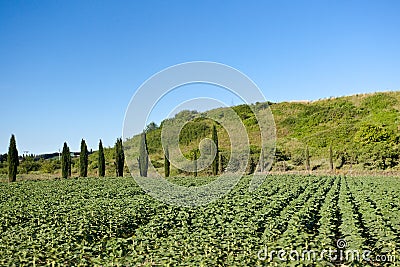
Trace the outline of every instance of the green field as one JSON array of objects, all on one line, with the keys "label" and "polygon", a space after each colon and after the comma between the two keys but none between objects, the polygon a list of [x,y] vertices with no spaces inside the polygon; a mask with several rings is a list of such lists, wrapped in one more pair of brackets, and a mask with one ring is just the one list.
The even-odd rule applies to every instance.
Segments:
[{"label": "green field", "polygon": [[[131,178],[88,178],[18,182],[10,184],[0,183],[0,266],[41,265],[133,265],[152,265],[231,266],[284,265],[297,266],[301,264],[313,266],[326,266],[331,262],[337,264],[346,262],[346,258],[334,261],[327,254],[302,260],[301,255],[304,250],[313,250],[318,253],[323,250],[336,249],[338,238],[347,241],[345,249],[360,251],[360,262],[348,257],[347,263],[362,266],[370,264],[361,259],[364,250],[371,251],[368,258],[374,260],[380,255],[386,262],[370,262],[372,266],[391,266],[400,264],[400,203],[399,196],[400,190],[399,177],[369,177],[269,175],[257,191],[251,193],[247,190],[251,177],[245,176],[229,194],[207,206],[195,208],[174,207],[159,202],[144,193]],[[272,254],[272,263],[269,254],[272,250],[291,252],[291,259],[286,253],[287,261],[281,261],[277,254]],[[174,182],[193,187],[193,178],[173,178]],[[207,182],[210,178],[200,178],[200,183]]]}]

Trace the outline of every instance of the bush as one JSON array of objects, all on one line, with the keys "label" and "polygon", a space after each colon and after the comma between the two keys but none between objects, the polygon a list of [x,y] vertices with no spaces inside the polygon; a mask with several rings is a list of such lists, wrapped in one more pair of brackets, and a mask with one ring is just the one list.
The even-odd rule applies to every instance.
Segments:
[{"label": "bush", "polygon": [[282,171],[288,171],[293,169],[293,166],[289,165],[286,161],[279,161],[275,163],[273,167],[273,170],[284,172]]},{"label": "bush", "polygon": [[381,169],[383,170],[397,166],[399,163],[399,146],[388,142],[377,142],[379,143],[370,144],[366,145],[361,149],[359,159],[365,168],[370,169]]}]

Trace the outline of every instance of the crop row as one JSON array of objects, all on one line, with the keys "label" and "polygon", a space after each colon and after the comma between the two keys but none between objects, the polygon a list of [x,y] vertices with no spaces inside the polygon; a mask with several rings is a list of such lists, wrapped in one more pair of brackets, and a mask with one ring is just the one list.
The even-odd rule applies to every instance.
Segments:
[{"label": "crop row", "polygon": [[[267,176],[263,184],[258,190],[250,192],[248,188],[252,177],[244,177],[230,193],[208,205],[196,208],[169,206],[153,199],[142,191],[131,178],[78,179],[0,184],[0,265],[130,265],[180,265],[213,266],[240,265],[244,266],[261,265],[298,265],[299,262],[282,261],[278,258],[266,259],[260,258],[257,253],[264,248],[289,251],[307,249],[320,250],[337,248],[336,241],[344,238],[348,249],[369,249],[375,254],[392,255],[398,257],[399,241],[399,186],[394,178],[364,178],[279,175],[281,176]],[[306,261],[301,263],[312,266],[346,262],[332,259],[325,255],[321,261]],[[189,182],[183,177],[182,184]]]}]

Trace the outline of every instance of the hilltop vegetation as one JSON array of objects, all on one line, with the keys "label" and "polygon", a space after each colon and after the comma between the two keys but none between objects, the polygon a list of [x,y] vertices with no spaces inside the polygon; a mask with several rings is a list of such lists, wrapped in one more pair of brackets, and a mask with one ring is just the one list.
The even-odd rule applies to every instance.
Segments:
[{"label": "hilltop vegetation", "polygon": [[[332,146],[334,169],[375,170],[399,169],[400,117],[400,92],[387,92],[382,93],[366,94],[326,99],[309,102],[304,101],[298,102],[268,103],[273,113],[277,131],[277,143],[276,156],[273,169],[278,171],[297,170],[305,170],[306,152],[308,146],[312,170],[329,170],[329,150]],[[223,108],[201,113],[193,111],[184,111],[176,115],[173,121],[183,117],[191,117],[191,122],[186,124],[181,131],[179,143],[184,155],[190,158],[190,151],[197,148],[201,140],[206,137],[211,138],[211,129],[214,122],[203,117],[213,112],[218,112]],[[251,157],[257,162],[261,150],[260,141],[260,132],[255,116],[249,107],[245,105],[231,107],[238,114],[246,128],[249,137]],[[161,168],[163,156],[160,136],[163,123],[159,127],[153,128],[147,134],[150,157],[156,168]],[[226,157],[229,157],[230,143],[228,135],[221,126],[217,125],[221,153]],[[265,105],[265,103],[258,103],[254,105]],[[209,173],[210,169],[204,172]]]},{"label": "hilltop vegetation", "polygon": [[284,103],[271,105],[277,127],[278,143],[278,150],[282,156],[276,160],[288,160],[288,168],[302,165],[304,161],[304,146],[309,145],[313,168],[328,168],[329,146],[331,145],[334,152],[335,168],[382,169],[387,169],[397,167],[399,163],[400,92],[388,92],[327,99],[308,103]]},{"label": "hilltop vegetation", "polygon": [[[259,103],[253,104],[259,107],[270,106],[276,124],[277,144],[275,160],[272,171],[305,170],[306,160],[306,147],[308,146],[311,170],[329,170],[329,151],[332,146],[334,170],[399,170],[400,116],[400,92],[383,92],[385,93],[364,94],[306,102]],[[161,131],[163,126],[167,121],[190,120],[181,130],[179,144],[185,158],[192,159],[193,151],[198,150],[201,140],[212,137],[212,128],[215,123],[206,116],[212,114],[222,114],[226,108],[219,108],[202,113],[186,110],[179,113],[173,118],[163,121],[159,127],[153,123],[146,129],[148,150],[152,164],[163,174],[164,157],[161,142]],[[256,119],[249,106],[240,105],[231,107],[238,115],[246,128],[250,143],[251,160],[257,163],[261,151],[260,142],[260,131]],[[58,158],[35,160],[31,157],[24,157],[18,169],[19,174],[44,173],[55,176],[61,176],[61,164]],[[227,131],[220,125],[216,124],[218,135],[220,153],[224,163],[228,163],[231,144]],[[105,148],[106,176],[115,176],[115,152],[113,148]],[[88,164],[88,176],[97,176],[98,168],[98,150],[89,155]],[[6,175],[8,169],[6,158],[0,154],[0,174]],[[72,158],[72,176],[79,176],[79,159]],[[187,174],[171,166],[171,175]],[[210,167],[198,173],[200,175],[211,175],[212,171]],[[132,145],[139,144],[140,136],[136,136],[130,140]],[[126,165],[124,173],[129,174]]]}]

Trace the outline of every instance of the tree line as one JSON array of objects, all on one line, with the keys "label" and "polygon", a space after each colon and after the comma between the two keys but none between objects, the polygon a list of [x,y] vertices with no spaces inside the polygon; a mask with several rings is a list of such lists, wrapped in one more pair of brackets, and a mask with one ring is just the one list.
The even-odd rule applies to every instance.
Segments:
[{"label": "tree line", "polygon": [[[19,159],[15,137],[13,134],[10,139],[10,143],[7,156],[8,168],[8,174],[9,182],[15,182],[18,171]],[[148,173],[149,157],[147,144],[146,131],[141,134],[141,138],[139,152],[139,156],[137,159],[139,170],[140,177],[147,177]],[[114,164],[116,176],[119,177],[123,177],[124,172],[125,158],[123,147],[122,138],[118,138],[114,146],[115,154],[115,160]],[[64,142],[61,157],[61,174],[62,178],[67,178],[71,177],[72,169],[72,158],[70,149],[66,141]],[[79,161],[79,173],[80,177],[87,177],[88,173],[88,159],[89,153],[86,142],[83,138],[81,141]],[[216,149],[214,161],[212,163],[212,171],[213,175],[218,175],[218,172],[222,172],[221,165],[222,161],[218,146],[218,137],[215,124],[212,129],[212,139],[215,145],[214,149]],[[104,177],[106,172],[105,156],[102,142],[100,139],[98,147],[98,177]],[[167,146],[164,150],[164,173],[165,177],[170,177],[170,160]],[[195,165],[194,170],[194,176],[197,176],[197,161],[199,151],[193,151],[193,160]]]},{"label": "tree line", "polygon": [[[9,182],[15,182],[18,171],[19,164],[20,162],[16,143],[16,139],[14,134],[11,135],[7,157],[8,169],[8,178]],[[61,156],[61,174],[62,178],[67,178],[71,177],[72,167],[71,169],[72,162],[72,158],[70,149],[67,143],[68,142],[64,142],[62,151]],[[117,177],[122,177],[124,172],[124,167],[125,157],[121,138],[118,138],[114,146],[116,158],[114,164]],[[87,177],[88,173],[88,160],[89,152],[86,143],[87,142],[82,138],[81,143],[79,161],[79,171],[80,177]],[[104,177],[106,172],[106,167],[104,151],[102,140],[100,140],[98,147],[98,177]]]}]

